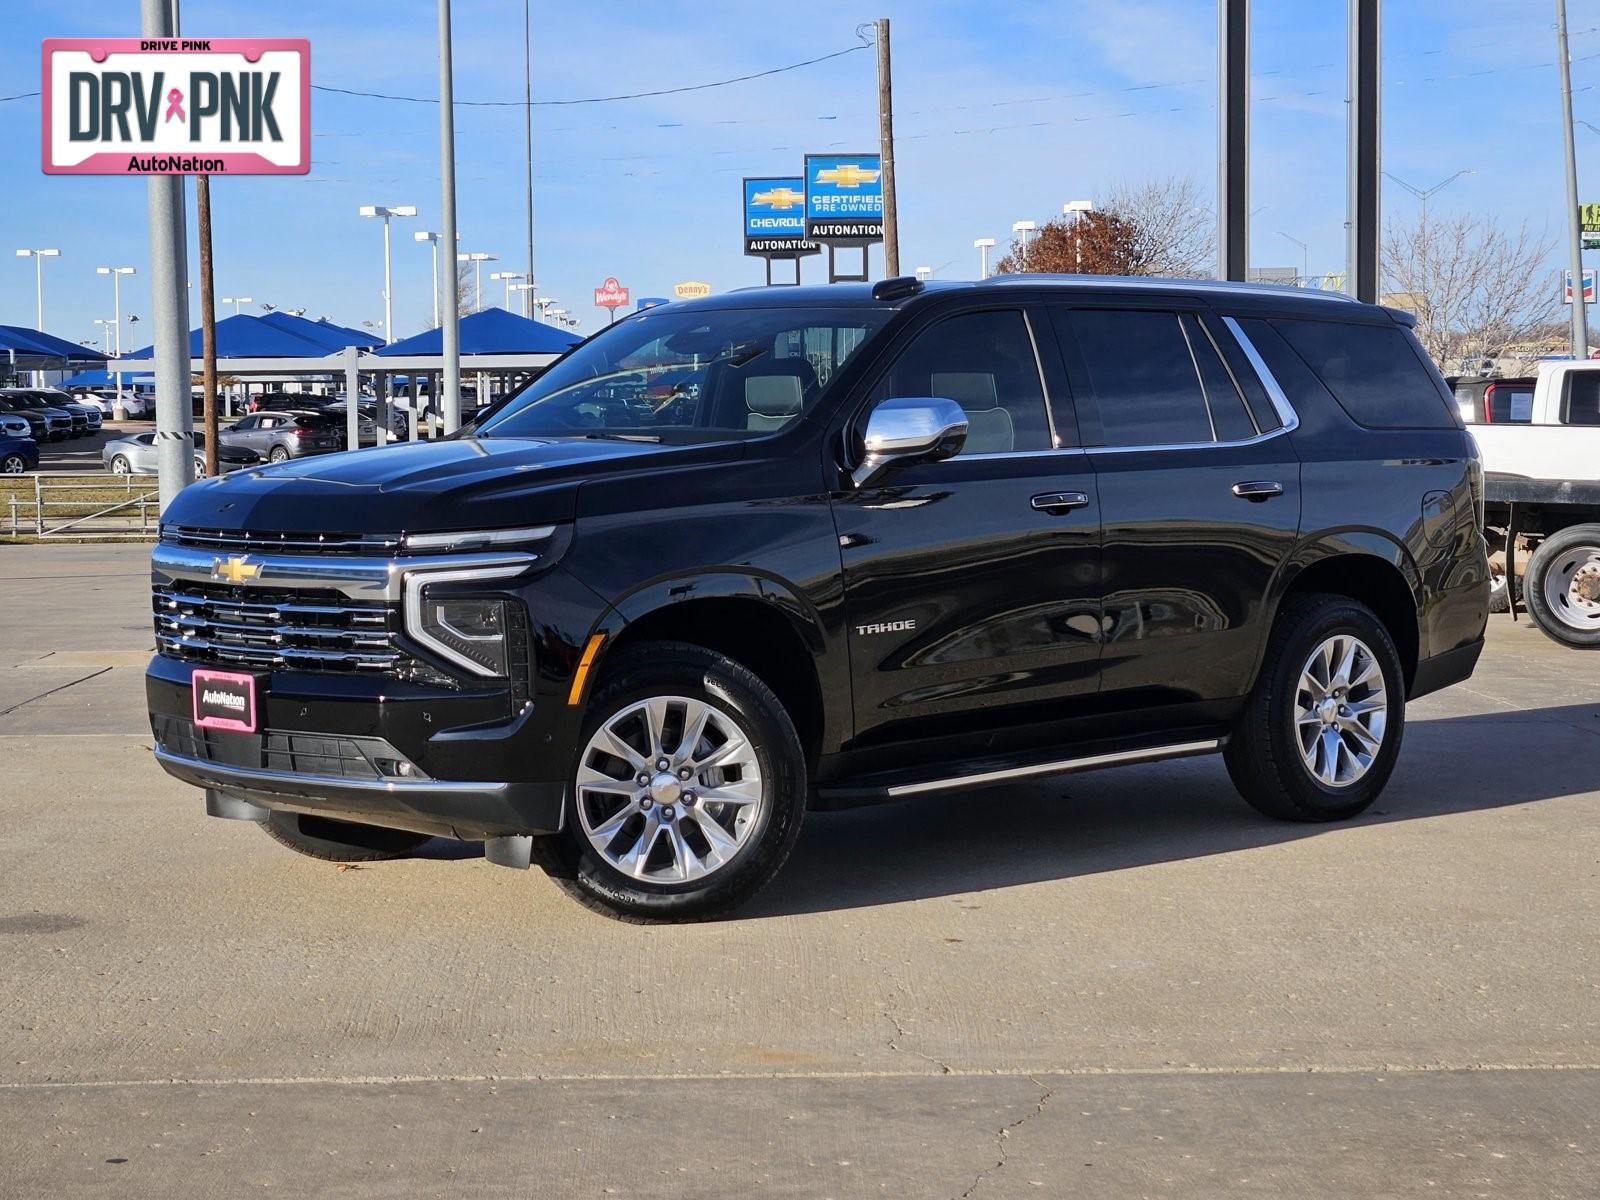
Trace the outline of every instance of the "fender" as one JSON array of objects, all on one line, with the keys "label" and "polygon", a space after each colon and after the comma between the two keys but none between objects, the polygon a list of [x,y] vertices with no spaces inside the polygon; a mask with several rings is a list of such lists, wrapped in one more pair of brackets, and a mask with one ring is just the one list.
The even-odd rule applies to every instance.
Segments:
[{"label": "fender", "polygon": [[853,711],[849,701],[851,690],[847,656],[841,649],[842,635],[799,588],[777,575],[746,565],[721,569],[704,569],[653,579],[616,598],[597,621],[590,633],[607,633],[593,664],[595,671],[600,670],[621,629],[676,606],[716,599],[737,599],[768,604],[778,611],[809,652],[823,702],[823,751],[845,742],[852,734]]}]

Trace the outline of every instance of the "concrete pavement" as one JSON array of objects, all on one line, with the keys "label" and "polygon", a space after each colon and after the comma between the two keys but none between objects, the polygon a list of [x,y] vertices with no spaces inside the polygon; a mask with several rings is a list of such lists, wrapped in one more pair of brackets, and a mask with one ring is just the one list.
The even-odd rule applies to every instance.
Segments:
[{"label": "concrete pavement", "polygon": [[1471,683],[1413,704],[1401,766],[1377,811],[1345,827],[1286,826],[1258,818],[1236,798],[1217,759],[1187,760],[811,819],[784,875],[746,915],[715,925],[643,929],[614,923],[571,904],[541,876],[489,867],[474,848],[436,841],[417,858],[343,871],[287,853],[249,825],[205,819],[197,794],[162,775],[146,749],[140,665],[150,642],[141,547],[0,547],[0,946],[0,1195],[205,1195],[270,1190],[296,1195],[987,1196],[1590,1196],[1600,1178],[1600,678],[1595,657],[1561,649],[1528,627],[1495,617],[1489,651]]}]

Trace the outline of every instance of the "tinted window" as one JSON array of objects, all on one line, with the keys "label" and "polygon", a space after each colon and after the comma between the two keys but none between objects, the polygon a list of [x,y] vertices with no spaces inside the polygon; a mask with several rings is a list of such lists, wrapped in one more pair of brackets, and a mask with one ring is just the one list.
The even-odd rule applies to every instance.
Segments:
[{"label": "tinted window", "polygon": [[1395,325],[1360,325],[1326,321],[1278,319],[1271,323],[1317,376],[1349,416],[1359,424],[1372,428],[1454,428],[1456,413],[1448,406],[1408,334]]},{"label": "tinted window", "polygon": [[1225,441],[1239,441],[1254,437],[1258,432],[1235,383],[1219,354],[1195,316],[1187,314],[1181,318],[1201,379],[1217,439]]},{"label": "tinted window", "polygon": [[1563,403],[1562,423],[1575,425],[1600,425],[1600,371],[1571,371],[1566,374],[1566,392]]},{"label": "tinted window", "polygon": [[[1092,405],[1079,405],[1085,440],[1089,445],[1128,446],[1200,443],[1214,441],[1212,422],[1190,348],[1176,313],[1117,310],[1076,310],[1064,315],[1075,342]],[[1084,409],[1092,408],[1092,414],[1086,422]]]},{"label": "tinted window", "polygon": [[875,389],[875,398],[938,396],[956,401],[968,415],[969,431],[961,454],[997,453],[1051,449],[1052,443],[1036,356],[1023,313],[1012,309],[962,314],[938,322],[921,332],[897,359]]}]

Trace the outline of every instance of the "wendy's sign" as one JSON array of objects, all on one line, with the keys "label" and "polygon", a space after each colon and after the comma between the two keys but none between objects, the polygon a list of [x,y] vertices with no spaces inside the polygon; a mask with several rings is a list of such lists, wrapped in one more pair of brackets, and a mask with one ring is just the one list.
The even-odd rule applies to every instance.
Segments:
[{"label": "wendy's sign", "polygon": [[52,174],[305,174],[310,170],[310,97],[309,42],[304,39],[85,39],[44,39],[42,53],[43,171]]}]

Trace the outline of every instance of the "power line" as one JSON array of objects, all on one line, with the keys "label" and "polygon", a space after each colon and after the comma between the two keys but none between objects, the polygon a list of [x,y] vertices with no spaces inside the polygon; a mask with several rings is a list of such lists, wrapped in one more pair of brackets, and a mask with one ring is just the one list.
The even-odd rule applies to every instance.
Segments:
[{"label": "power line", "polygon": [[[606,96],[555,100],[456,100],[457,107],[557,107],[594,104],[688,93],[718,88],[797,70],[868,49],[870,45],[863,43],[803,61],[734,77],[699,84]],[[375,99],[425,104],[438,104],[438,97],[431,97],[381,93],[312,84],[312,90]]]}]

